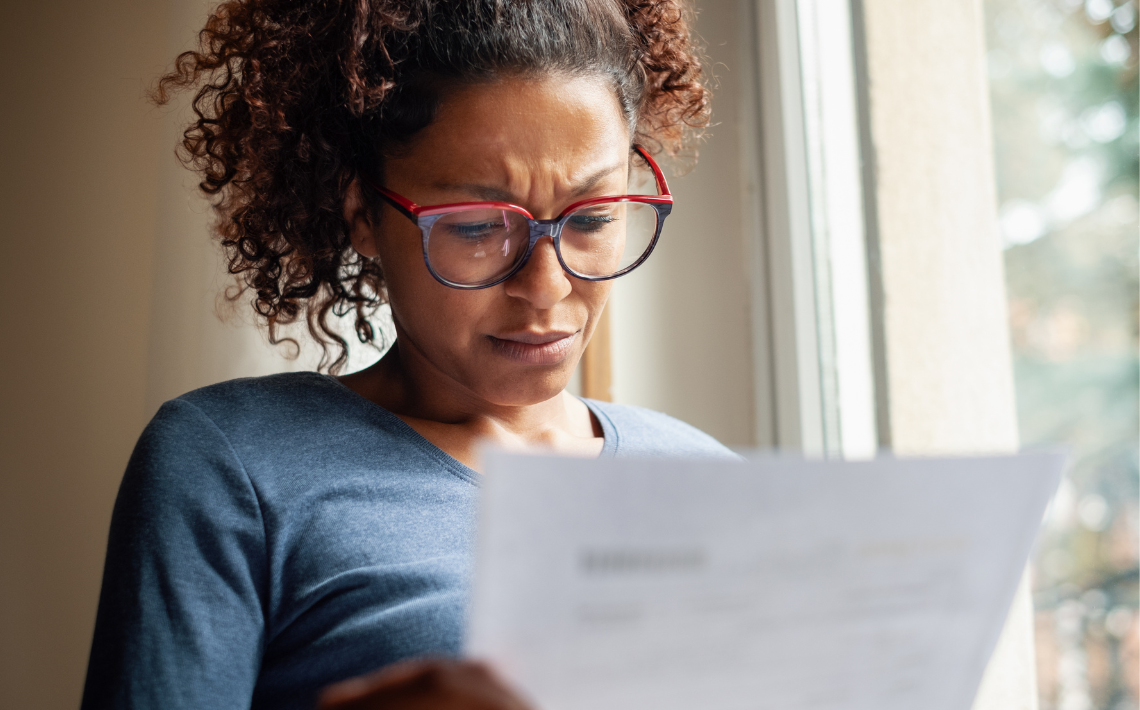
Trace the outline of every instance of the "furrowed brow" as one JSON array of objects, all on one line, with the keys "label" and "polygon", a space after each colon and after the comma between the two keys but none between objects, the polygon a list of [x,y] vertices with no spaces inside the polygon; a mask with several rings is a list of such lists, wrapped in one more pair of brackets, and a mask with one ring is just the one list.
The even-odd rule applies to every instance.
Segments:
[{"label": "furrowed brow", "polygon": [[[519,199],[508,190],[498,187],[475,183],[463,183],[459,184],[441,184],[436,186],[437,188],[466,194],[483,201],[490,201],[516,203]],[[601,169],[589,175],[574,186],[570,193],[571,197],[578,197],[587,193],[595,187],[600,180],[625,167],[625,163],[618,163]]]},{"label": "furrowed brow", "polygon": [[481,201],[489,201],[514,203],[518,200],[510,191],[497,187],[472,183],[466,183],[462,184],[450,184],[437,186],[443,189],[472,196]]},{"label": "furrowed brow", "polygon": [[571,193],[574,198],[585,194],[594,188],[595,185],[604,178],[625,167],[626,163],[620,163],[605,167],[588,176],[577,185]]}]

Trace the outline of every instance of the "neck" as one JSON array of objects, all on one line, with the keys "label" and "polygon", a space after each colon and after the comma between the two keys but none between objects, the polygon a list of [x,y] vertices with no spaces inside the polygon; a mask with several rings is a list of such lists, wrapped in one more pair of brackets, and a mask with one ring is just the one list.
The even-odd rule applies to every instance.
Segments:
[{"label": "neck", "polygon": [[522,404],[504,403],[491,401],[443,372],[426,358],[408,341],[398,340],[378,363],[365,372],[375,371],[378,383],[382,381],[387,403],[382,405],[399,415],[446,424],[461,425],[483,420],[492,420],[509,429],[521,431],[541,426],[565,412],[565,394],[562,390],[544,400]]},{"label": "neck", "polygon": [[541,401],[523,404],[507,404],[490,401],[443,372],[421,353],[409,339],[398,337],[396,342],[380,361],[366,370],[341,378],[347,386],[398,416],[431,442],[469,466],[478,469],[477,452],[480,443],[487,442],[506,448],[541,447],[572,454],[597,453],[601,448],[600,427],[581,401],[562,390]]}]

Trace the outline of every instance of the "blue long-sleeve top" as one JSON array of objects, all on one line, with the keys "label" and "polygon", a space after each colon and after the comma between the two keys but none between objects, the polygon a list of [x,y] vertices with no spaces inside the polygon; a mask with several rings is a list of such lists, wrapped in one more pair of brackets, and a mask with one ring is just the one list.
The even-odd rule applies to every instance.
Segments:
[{"label": "blue long-sleeve top", "polygon": [[[114,509],[97,620],[82,705],[83,710],[142,708],[228,710],[232,708],[311,708],[323,686],[407,658],[460,653],[471,566],[479,474],[434,446],[397,417],[324,374],[294,373],[228,382],[201,389],[166,403],[144,431],[130,459]],[[665,415],[639,408],[587,401],[605,433],[603,456],[732,456],[731,452],[704,433]]]}]

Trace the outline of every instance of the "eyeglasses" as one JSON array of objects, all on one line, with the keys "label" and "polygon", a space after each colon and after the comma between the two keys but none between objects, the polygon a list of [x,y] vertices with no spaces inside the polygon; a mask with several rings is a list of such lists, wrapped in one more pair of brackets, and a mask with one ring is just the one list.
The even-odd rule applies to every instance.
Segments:
[{"label": "eyeglasses", "polygon": [[466,202],[422,207],[364,178],[380,197],[420,228],[425,265],[434,278],[444,285],[459,289],[483,289],[505,282],[525,266],[540,238],[551,237],[561,268],[574,277],[589,281],[603,281],[625,275],[645,261],[657,243],[665,218],[670,214],[673,200],[659,166],[641,146],[632,149],[645,160],[653,173],[659,195],[627,195],[594,197],[571,204],[555,219],[536,220],[525,208],[505,202]]}]

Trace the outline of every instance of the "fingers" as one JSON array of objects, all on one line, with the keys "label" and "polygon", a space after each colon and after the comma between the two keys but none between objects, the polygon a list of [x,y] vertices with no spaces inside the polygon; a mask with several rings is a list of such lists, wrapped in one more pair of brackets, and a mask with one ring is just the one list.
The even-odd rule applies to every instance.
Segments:
[{"label": "fingers", "polygon": [[[386,689],[395,690],[407,684],[414,683],[417,677],[430,671],[440,661],[430,660],[414,660],[394,664],[380,669],[369,674],[342,681],[326,688],[322,691],[318,704],[318,710],[335,707],[339,710],[348,710],[359,706],[353,704]],[[358,707],[369,707],[366,703]]]},{"label": "fingers", "polygon": [[329,687],[322,693],[318,706],[319,710],[365,710],[382,708],[386,710],[530,710],[530,706],[524,702],[485,664],[470,661],[418,660],[396,664],[369,675],[348,680]]},{"label": "fingers", "polygon": [[458,668],[459,672],[454,677],[471,696],[482,698],[488,709],[493,708],[504,710],[532,710],[530,705],[522,700],[516,692],[505,683],[491,667],[484,663],[476,661],[468,661],[461,664]]}]

